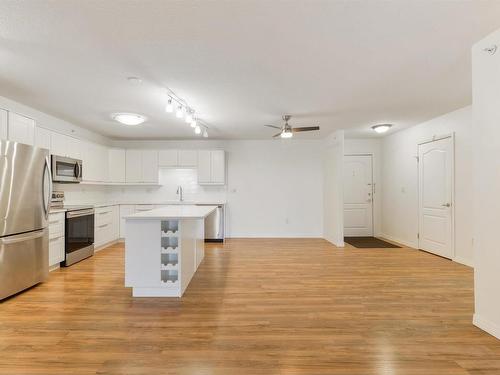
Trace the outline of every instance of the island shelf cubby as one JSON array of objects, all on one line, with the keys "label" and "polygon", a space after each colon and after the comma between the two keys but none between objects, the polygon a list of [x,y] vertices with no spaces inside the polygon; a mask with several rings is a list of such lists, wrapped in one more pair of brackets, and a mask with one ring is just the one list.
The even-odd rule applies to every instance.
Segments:
[{"label": "island shelf cubby", "polygon": [[170,237],[173,236],[177,236],[179,231],[179,221],[177,220],[163,220],[161,223],[161,228],[162,236]]}]

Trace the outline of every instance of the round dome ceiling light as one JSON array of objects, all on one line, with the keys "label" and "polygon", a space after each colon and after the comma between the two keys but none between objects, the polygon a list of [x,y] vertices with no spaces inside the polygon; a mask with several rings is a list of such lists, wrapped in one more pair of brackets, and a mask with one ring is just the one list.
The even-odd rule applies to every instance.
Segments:
[{"label": "round dome ceiling light", "polygon": [[139,125],[146,121],[146,117],[138,114],[130,113],[114,113],[116,114],[112,114],[112,118],[116,121],[121,123],[122,124],[130,126],[134,126]]},{"label": "round dome ceiling light", "polygon": [[388,131],[392,126],[392,124],[379,124],[371,127],[375,132],[380,133],[384,133]]},{"label": "round dome ceiling light", "polygon": [[142,83],[142,79],[138,77],[132,76],[131,77],[127,77],[128,82],[135,85],[140,85]]}]

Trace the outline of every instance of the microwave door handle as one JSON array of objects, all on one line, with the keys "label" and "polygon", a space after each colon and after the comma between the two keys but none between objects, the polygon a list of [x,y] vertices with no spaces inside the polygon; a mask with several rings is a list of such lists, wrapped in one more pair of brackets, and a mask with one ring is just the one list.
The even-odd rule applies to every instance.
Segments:
[{"label": "microwave door handle", "polygon": [[75,162],[74,171],[74,177],[77,178],[79,177],[79,167],[78,162]]}]

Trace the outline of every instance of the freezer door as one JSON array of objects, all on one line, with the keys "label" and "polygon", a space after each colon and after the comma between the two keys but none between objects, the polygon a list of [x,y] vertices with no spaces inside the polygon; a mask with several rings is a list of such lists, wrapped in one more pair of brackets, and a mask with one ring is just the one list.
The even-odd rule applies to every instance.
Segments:
[{"label": "freezer door", "polygon": [[41,229],[47,226],[48,213],[51,191],[51,177],[48,150],[9,141],[0,141],[0,237]]},{"label": "freezer door", "polygon": [[45,280],[48,275],[48,228],[44,229],[0,238],[0,300]]}]

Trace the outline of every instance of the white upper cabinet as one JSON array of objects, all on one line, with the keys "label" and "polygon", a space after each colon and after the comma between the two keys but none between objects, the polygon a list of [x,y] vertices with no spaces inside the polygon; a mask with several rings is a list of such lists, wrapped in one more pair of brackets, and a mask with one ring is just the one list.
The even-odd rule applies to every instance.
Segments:
[{"label": "white upper cabinet", "polygon": [[83,160],[86,152],[87,143],[79,139],[55,132],[51,132],[51,153],[60,156]]},{"label": "white upper cabinet", "polygon": [[79,147],[83,147],[82,157],[83,163],[82,170],[83,168],[83,180],[93,182],[108,182],[108,149],[101,145],[90,142],[86,142],[80,141]]},{"label": "white upper cabinet", "polygon": [[142,182],[142,150],[126,150],[126,182]]},{"label": "white upper cabinet", "polygon": [[225,152],[222,150],[199,150],[198,153],[198,184],[225,185]]},{"label": "white upper cabinet", "polygon": [[199,150],[198,153],[198,184],[206,184],[211,183],[211,150]]},{"label": "white upper cabinet", "polygon": [[124,149],[109,149],[108,153],[108,157],[109,163],[108,162],[109,174],[109,181],[111,182],[122,183],[126,181],[126,157]]},{"label": "white upper cabinet", "polygon": [[158,183],[158,177],[159,179],[158,170],[158,152],[156,151],[142,150],[142,182],[153,183]]},{"label": "white upper cabinet", "polygon": [[154,150],[126,150],[126,182],[133,183],[151,183],[158,184],[158,151]]},{"label": "white upper cabinet", "polygon": [[8,139],[8,113],[6,110],[0,109],[0,139]]},{"label": "white upper cabinet", "polygon": [[51,131],[47,129],[37,126],[36,126],[35,130],[34,145],[37,147],[44,148],[50,151],[51,149]]},{"label": "white upper cabinet", "polygon": [[9,140],[25,144],[32,145],[34,144],[35,120],[32,119],[13,112],[8,112],[8,138]]},{"label": "white upper cabinet", "polygon": [[195,168],[197,165],[197,159],[198,159],[196,150],[160,150],[158,156],[159,160],[158,163],[160,167],[172,167]]},{"label": "white upper cabinet", "polygon": [[181,167],[196,167],[197,165],[197,151],[195,150],[179,150],[178,153],[178,166]]},{"label": "white upper cabinet", "polygon": [[62,156],[67,157],[68,155],[68,149],[67,140],[66,140],[68,137],[62,134],[52,132],[51,137],[51,153],[58,156]]},{"label": "white upper cabinet", "polygon": [[225,184],[225,152],[222,150],[212,150],[211,153],[211,182],[215,184]]},{"label": "white upper cabinet", "polygon": [[160,167],[176,167],[178,164],[178,150],[161,150],[159,151],[158,160],[159,158],[158,163]]}]

